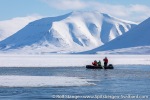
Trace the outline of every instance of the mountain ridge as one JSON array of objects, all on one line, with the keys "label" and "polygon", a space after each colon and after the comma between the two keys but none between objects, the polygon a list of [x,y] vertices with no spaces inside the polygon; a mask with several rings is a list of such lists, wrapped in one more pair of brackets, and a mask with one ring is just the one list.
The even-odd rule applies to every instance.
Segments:
[{"label": "mountain ridge", "polygon": [[[22,49],[24,49],[24,47],[31,47],[30,49],[34,50],[36,47],[36,49],[41,48],[42,52],[46,47],[50,50],[44,52],[61,52],[61,51],[66,52],[75,52],[87,50],[100,46],[121,35],[126,32],[133,27],[136,26],[134,23],[125,22],[118,19],[113,18],[113,17],[106,14],[103,14],[99,12],[79,12],[75,11],[77,12],[72,12],[61,16],[55,17],[50,17],[44,18],[34,21],[30,23],[25,27],[13,35],[4,40],[0,42],[0,46],[1,50]],[[55,51],[56,47],[58,51]],[[53,51],[49,49],[54,49]],[[44,48],[42,51],[42,47]]]},{"label": "mountain ridge", "polygon": [[126,33],[109,42],[104,45],[94,49],[90,50],[86,52],[83,53],[94,53],[104,51],[108,51],[108,49],[110,53],[113,53],[113,51],[117,52],[117,49],[119,52],[122,48],[122,50],[124,49],[129,50],[129,48],[136,48],[137,51],[137,48],[142,48],[144,52],[144,46],[146,49],[149,45],[150,47],[149,35],[150,37],[149,33],[150,33],[149,25],[150,27],[150,18],[148,18],[137,26],[133,28]]}]

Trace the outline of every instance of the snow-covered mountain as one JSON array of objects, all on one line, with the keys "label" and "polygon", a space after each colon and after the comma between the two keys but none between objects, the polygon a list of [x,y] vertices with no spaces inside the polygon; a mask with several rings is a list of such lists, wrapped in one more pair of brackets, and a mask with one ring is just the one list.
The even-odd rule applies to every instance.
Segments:
[{"label": "snow-covered mountain", "polygon": [[[149,40],[150,34],[150,18],[147,19],[137,26],[131,29],[131,30],[117,38],[109,42],[104,45],[92,50],[85,52],[84,53],[105,53],[118,54],[116,53],[121,54],[150,54],[150,49],[149,51],[150,45],[150,38]],[[104,52],[101,52],[102,51]]]},{"label": "snow-covered mountain", "polygon": [[8,20],[0,21],[0,41],[3,40],[12,35],[27,25],[28,23],[38,19],[42,17],[40,16],[28,16],[24,17],[19,17]]},{"label": "snow-covered mountain", "polygon": [[140,54],[145,55],[149,55],[150,53],[150,46],[139,46],[135,47],[131,47],[118,49],[110,50],[102,51],[98,51],[95,53],[104,55],[107,54],[116,54],[114,55],[122,54],[129,55],[130,54],[134,54],[139,55]]},{"label": "snow-covered mountain", "polygon": [[121,20],[105,14],[96,11],[82,12],[78,11],[76,12],[72,12],[68,14],[56,17],[49,17],[34,21],[30,23],[25,27],[13,35],[4,40],[0,42],[0,46],[1,50],[5,51],[8,50],[16,50],[28,52],[57,52],[76,52],[88,50],[102,45],[119,36],[126,32],[133,27],[137,25],[136,24],[132,22]]}]

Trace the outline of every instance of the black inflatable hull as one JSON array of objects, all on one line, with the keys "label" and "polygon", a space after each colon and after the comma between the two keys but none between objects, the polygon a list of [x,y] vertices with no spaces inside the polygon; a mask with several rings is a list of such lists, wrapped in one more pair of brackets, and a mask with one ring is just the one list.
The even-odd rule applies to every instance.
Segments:
[{"label": "black inflatable hull", "polygon": [[107,67],[97,66],[90,65],[86,65],[86,68],[89,69],[114,69],[113,65],[111,64],[110,63]]}]

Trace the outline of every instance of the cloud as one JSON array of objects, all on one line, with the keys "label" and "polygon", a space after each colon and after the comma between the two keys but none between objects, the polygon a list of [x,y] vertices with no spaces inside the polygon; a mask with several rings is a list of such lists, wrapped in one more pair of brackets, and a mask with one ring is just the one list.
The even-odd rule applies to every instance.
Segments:
[{"label": "cloud", "polygon": [[117,17],[128,20],[137,21],[135,22],[140,22],[144,20],[149,17],[150,17],[150,7],[143,5],[127,5],[129,6],[121,5],[117,5],[105,4],[100,3],[96,4],[99,6],[94,5],[96,6],[94,6],[96,10],[97,9],[101,12],[109,14],[114,16]]},{"label": "cloud", "polygon": [[145,20],[146,18],[150,17],[150,7],[143,5],[135,4],[137,5],[130,5],[128,9],[130,13],[130,15],[128,15],[128,18],[132,17],[132,19],[134,19],[138,21],[138,20],[141,21]]},{"label": "cloud", "polygon": [[45,2],[50,5],[49,6],[58,10],[81,10],[85,9],[84,10],[88,9],[93,10],[97,10],[101,12],[109,14],[113,16],[128,20],[130,20],[134,21],[139,22],[144,20],[150,16],[150,7],[149,7],[145,5],[135,4],[137,5],[116,5],[103,3],[99,2],[96,0],[52,0],[54,1],[50,0],[41,0]]},{"label": "cloud", "polygon": [[146,12],[144,13],[149,12],[150,8],[146,6],[137,4],[135,5],[131,5],[131,8],[134,13],[134,11],[137,12]]},{"label": "cloud", "polygon": [[54,1],[50,0],[42,0],[47,3],[52,7],[57,8],[55,9],[66,10],[75,10],[85,8],[88,6],[86,3],[81,1],[82,0],[52,0]]}]

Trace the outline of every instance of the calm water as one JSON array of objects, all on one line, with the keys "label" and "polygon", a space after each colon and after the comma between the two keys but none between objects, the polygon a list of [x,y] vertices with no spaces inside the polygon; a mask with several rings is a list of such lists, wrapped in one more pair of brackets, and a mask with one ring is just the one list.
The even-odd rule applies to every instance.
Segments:
[{"label": "calm water", "polygon": [[60,100],[57,98],[65,98],[64,100],[68,98],[74,98],[75,96],[80,100],[82,100],[86,96],[90,96],[91,100],[93,100],[99,98],[102,100],[150,100],[150,66],[139,65],[129,66],[123,66],[119,65],[121,66],[115,66],[114,70],[86,69],[84,67],[58,68],[0,68],[0,76],[9,76],[13,75],[26,76],[58,76],[73,77],[77,77],[87,79],[92,79],[96,81],[91,82],[95,84],[96,85],[74,86],[58,86],[52,87],[54,86],[36,87],[6,87],[0,86],[0,100],[51,100]]}]

